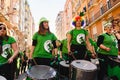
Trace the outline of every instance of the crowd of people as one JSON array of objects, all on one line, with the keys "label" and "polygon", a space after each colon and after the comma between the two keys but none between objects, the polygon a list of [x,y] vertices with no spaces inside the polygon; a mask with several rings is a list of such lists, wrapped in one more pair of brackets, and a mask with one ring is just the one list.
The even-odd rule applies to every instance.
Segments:
[{"label": "crowd of people", "polygon": [[[117,58],[120,53],[120,31],[115,30],[115,26],[119,26],[120,27],[119,25],[115,25],[114,21],[110,21],[112,25],[108,24],[105,25],[104,28],[105,33],[99,35],[96,41],[95,41],[91,38],[89,34],[90,34],[87,30],[81,27],[83,25],[82,22],[82,16],[78,15],[79,16],[75,16],[72,22],[74,29],[71,30],[66,33],[66,38],[60,41],[61,40],[58,40],[54,33],[51,32],[49,28],[49,21],[47,18],[43,17],[40,19],[38,31],[34,33],[32,40],[32,45],[30,51],[29,56],[26,56],[26,51],[19,52],[16,40],[12,37],[7,35],[7,25],[3,23],[0,23],[0,75],[5,77],[8,80],[14,80],[15,78],[15,73],[17,77],[16,78],[21,74],[19,73],[25,73],[27,67],[30,68],[36,65],[44,65],[52,67],[56,69],[58,74],[59,73],[59,68],[58,66],[57,68],[55,67],[60,65],[59,62],[64,60],[66,63],[70,65],[71,62],[75,60],[85,60],[90,61],[92,57],[93,59],[97,58],[99,61],[99,65],[100,69],[98,70],[97,79],[98,80],[104,80],[106,77],[113,80],[120,80],[120,78],[118,74],[120,70],[120,63],[116,63],[113,67],[112,63],[111,58],[113,59],[117,59]],[[119,71],[116,73],[110,71],[114,71],[117,70]],[[71,77],[67,76],[67,79],[70,80],[70,78]],[[118,21],[118,24],[120,24],[120,21]],[[59,74],[57,75],[57,77],[61,75]],[[59,80],[59,78],[55,78],[58,80]],[[116,66],[119,67],[117,69]],[[110,67],[112,66],[113,68]]]}]

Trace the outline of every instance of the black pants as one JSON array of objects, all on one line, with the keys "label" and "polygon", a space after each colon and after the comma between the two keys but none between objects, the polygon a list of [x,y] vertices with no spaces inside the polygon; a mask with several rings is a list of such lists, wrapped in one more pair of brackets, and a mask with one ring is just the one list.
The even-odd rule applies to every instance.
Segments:
[{"label": "black pants", "polygon": [[37,62],[37,65],[45,65],[50,66],[51,59],[49,58],[43,58],[35,57],[32,62],[32,66],[35,65],[36,65]]},{"label": "black pants", "polygon": [[98,53],[99,63],[100,69],[98,73],[98,80],[104,80],[104,77],[107,76],[108,63],[109,59],[108,60],[108,55],[105,55]]},{"label": "black pants", "polygon": [[14,80],[14,76],[16,76],[14,74],[16,70],[17,66],[16,68],[16,60],[14,60],[13,63],[9,64],[5,64],[1,66],[0,67],[0,75],[4,76],[7,80]]},{"label": "black pants", "polygon": [[[71,47],[71,51],[72,51],[75,58],[78,59],[82,59],[89,60],[87,53],[87,49],[85,45],[73,45],[72,43]],[[70,59],[74,60],[73,56],[69,56],[72,57]]]}]

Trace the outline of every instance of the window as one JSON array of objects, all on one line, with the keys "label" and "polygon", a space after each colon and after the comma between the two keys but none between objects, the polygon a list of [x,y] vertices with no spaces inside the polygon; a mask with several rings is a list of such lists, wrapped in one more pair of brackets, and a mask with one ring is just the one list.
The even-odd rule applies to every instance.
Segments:
[{"label": "window", "polygon": [[104,10],[103,12],[104,8],[103,10],[103,4],[101,2],[100,7],[100,13],[103,14]]},{"label": "window", "polygon": [[92,12],[92,21],[94,21],[94,12]]},{"label": "window", "polygon": [[3,10],[4,6],[4,0],[1,0],[1,4],[0,5],[2,6],[0,6]]},{"label": "window", "polygon": [[107,8],[110,9],[111,7],[111,5],[110,0],[107,0]]}]

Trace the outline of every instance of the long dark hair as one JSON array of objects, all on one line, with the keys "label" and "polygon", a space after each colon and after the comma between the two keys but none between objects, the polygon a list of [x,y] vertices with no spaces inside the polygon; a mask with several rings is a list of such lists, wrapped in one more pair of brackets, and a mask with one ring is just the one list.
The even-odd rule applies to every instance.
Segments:
[{"label": "long dark hair", "polygon": [[[9,35],[8,37],[7,32],[4,36],[0,36],[0,54],[2,54],[2,50],[3,40],[4,40],[8,41]],[[1,25],[5,25],[7,27],[4,23],[0,23],[0,27]]]},{"label": "long dark hair", "polygon": [[2,54],[2,42],[3,40],[1,36],[0,37],[0,54]]},{"label": "long dark hair", "polygon": [[[46,29],[45,29],[42,21],[39,25],[39,28],[38,33],[42,35],[45,35],[46,33]],[[51,33],[49,27],[47,30],[48,33]]]}]

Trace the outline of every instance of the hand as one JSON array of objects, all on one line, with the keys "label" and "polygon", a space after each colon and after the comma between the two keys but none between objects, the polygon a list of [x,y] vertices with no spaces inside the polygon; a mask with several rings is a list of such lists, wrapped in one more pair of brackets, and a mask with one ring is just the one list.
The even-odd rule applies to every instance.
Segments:
[{"label": "hand", "polygon": [[62,58],[62,56],[60,55],[61,60]]},{"label": "hand", "polygon": [[91,56],[94,60],[96,57],[96,52],[94,50],[90,50],[92,51],[88,50],[90,51],[91,55]]},{"label": "hand", "polygon": [[91,54],[91,55],[94,60],[96,58],[96,54],[94,53]]},{"label": "hand", "polygon": [[106,47],[105,49],[106,51],[110,51],[110,48]]},{"label": "hand", "polygon": [[72,52],[68,52],[68,56],[71,56],[72,54]]},{"label": "hand", "polygon": [[11,56],[8,60],[8,63],[12,63],[13,62],[13,58]]}]

